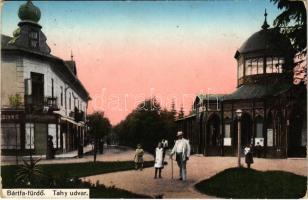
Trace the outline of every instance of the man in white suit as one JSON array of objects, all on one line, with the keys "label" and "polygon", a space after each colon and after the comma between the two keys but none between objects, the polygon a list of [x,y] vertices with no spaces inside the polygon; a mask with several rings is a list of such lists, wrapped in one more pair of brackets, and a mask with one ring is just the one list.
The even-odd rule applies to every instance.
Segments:
[{"label": "man in white suit", "polygon": [[190,152],[191,148],[190,147],[189,141],[183,138],[183,133],[182,131],[178,131],[177,134],[178,140],[176,140],[175,144],[170,154],[171,160],[174,153],[175,155],[176,153],[176,160],[178,165],[180,169],[180,180],[186,181],[187,180],[186,165],[187,160],[189,160]]}]

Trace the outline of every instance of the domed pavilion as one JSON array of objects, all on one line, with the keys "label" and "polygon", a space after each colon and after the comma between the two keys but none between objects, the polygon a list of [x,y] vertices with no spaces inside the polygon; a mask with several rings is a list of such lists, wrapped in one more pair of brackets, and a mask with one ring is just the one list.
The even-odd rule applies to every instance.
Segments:
[{"label": "domed pavilion", "polygon": [[[197,96],[194,103],[194,113],[191,115],[177,121],[178,125],[178,129],[183,130],[191,143],[194,153],[199,153],[209,156],[224,156],[237,155],[238,137],[239,124],[240,124],[241,142],[242,150],[246,144],[251,144],[261,149],[258,153],[260,157],[290,157],[294,156],[299,157],[306,155],[307,131],[307,113],[306,90],[292,84],[293,61],[295,53],[289,39],[282,35],[277,28],[270,28],[267,22],[267,14],[265,11],[265,19],[261,29],[249,37],[236,52],[234,57],[237,61],[237,88],[233,93],[225,95],[210,94]],[[240,118],[235,112],[240,109],[242,112]]]}]

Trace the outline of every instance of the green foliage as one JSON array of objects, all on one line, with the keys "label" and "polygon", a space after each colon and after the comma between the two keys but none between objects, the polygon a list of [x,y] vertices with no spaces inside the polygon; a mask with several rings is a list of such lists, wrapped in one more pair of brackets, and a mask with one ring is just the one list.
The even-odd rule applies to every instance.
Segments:
[{"label": "green foliage", "polygon": [[169,141],[169,145],[171,145],[175,138],[176,130],[176,125],[174,121],[176,112],[165,109],[162,110],[160,105],[155,98],[151,98],[153,99],[148,99],[139,104],[126,118],[114,127],[114,132],[119,136],[120,144],[130,146],[135,148],[137,144],[141,143],[143,149],[151,153],[154,153],[155,148],[159,142],[163,139],[167,139]]},{"label": "green foliage", "polygon": [[[64,179],[71,180],[71,179],[94,175],[99,174],[108,173],[127,170],[134,170],[134,161],[122,161],[120,162],[98,162],[95,164],[92,162],[77,163],[57,164],[44,164],[38,165],[37,162],[34,164],[36,169],[39,169],[40,173],[43,174],[42,178],[35,178],[35,180],[39,180],[39,184],[32,185],[32,187],[39,187],[43,188],[52,186],[53,187],[57,187],[59,188],[64,187],[69,183],[63,182]],[[14,176],[20,170],[19,166],[13,165],[6,166],[1,166],[2,184],[4,188],[23,187],[28,186],[27,182],[18,180],[18,182],[15,181]],[[144,161],[144,167],[153,167],[154,163],[153,161]],[[32,170],[26,170],[29,171],[34,171]]]},{"label": "green foliage", "polygon": [[15,181],[20,185],[28,186],[30,186],[28,187],[35,186],[41,182],[44,177],[44,175],[42,171],[38,165],[38,163],[41,159],[40,158],[36,160],[30,159],[29,164],[27,161],[23,160],[23,165],[20,165],[16,172],[16,177]]},{"label": "green foliage", "polygon": [[98,138],[102,138],[106,135],[110,133],[111,127],[111,126],[110,122],[108,118],[104,117],[104,113],[98,111],[93,113],[87,117],[88,119],[89,132],[92,137]]},{"label": "green foliage", "polygon": [[10,95],[9,98],[9,102],[12,107],[17,108],[22,105],[22,100],[20,94],[16,93],[18,94],[12,95]]},{"label": "green foliage", "polygon": [[306,192],[307,181],[307,177],[296,175],[292,173],[280,171],[267,171],[263,172],[252,169],[242,168],[231,168],[217,174],[209,179],[202,181],[194,186],[201,192],[210,195],[218,197],[227,198],[238,198],[267,199],[276,198],[285,199],[289,198],[296,199],[300,198],[304,196]]},{"label": "green foliage", "polygon": [[184,110],[183,105],[182,105],[178,114],[178,118],[177,116],[178,119],[184,118]]},{"label": "green foliage", "polygon": [[[80,177],[104,173],[119,171],[125,170],[134,169],[134,163],[126,161],[122,162],[98,162],[95,166],[92,162],[84,163],[56,164],[37,165],[38,160],[34,165],[37,167],[41,167],[41,171],[45,173],[44,178],[39,181],[39,183],[33,185],[29,185],[25,183],[15,183],[13,179],[15,173],[19,170],[19,166],[13,165],[5,166],[1,166],[1,174],[2,178],[3,188],[29,188],[27,187],[36,188],[90,188],[90,198],[152,198],[148,196],[131,193],[131,192],[113,187],[107,187],[99,183],[93,184],[81,180]],[[149,162],[144,162],[146,167],[153,167],[153,161]]]},{"label": "green foliage", "polygon": [[307,20],[306,9],[303,1],[278,0],[269,0],[272,2],[277,5],[278,9],[282,10],[282,13],[279,14],[274,21],[274,26],[281,28],[281,32],[287,37],[291,40],[293,46],[296,51],[299,52],[303,51],[306,47],[307,39]]}]

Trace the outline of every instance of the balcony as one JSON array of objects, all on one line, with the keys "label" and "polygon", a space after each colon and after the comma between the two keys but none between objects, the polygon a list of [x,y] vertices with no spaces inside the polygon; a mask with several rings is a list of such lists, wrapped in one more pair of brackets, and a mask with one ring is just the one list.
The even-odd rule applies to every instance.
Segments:
[{"label": "balcony", "polygon": [[26,99],[26,109],[28,112],[35,113],[42,113],[49,114],[54,112],[52,111],[56,111],[60,110],[57,103],[57,97],[53,97],[37,98],[33,98],[33,96],[29,95],[27,95],[25,99]]},{"label": "balcony", "polygon": [[46,97],[45,100],[44,107],[48,106],[46,107],[48,107],[50,111],[56,111],[60,110],[58,106],[57,99],[57,97]]},{"label": "balcony", "polygon": [[85,119],[85,113],[77,108],[75,107],[74,111],[73,111],[69,113],[69,117],[74,118],[75,121],[78,122],[83,121],[84,123]]}]

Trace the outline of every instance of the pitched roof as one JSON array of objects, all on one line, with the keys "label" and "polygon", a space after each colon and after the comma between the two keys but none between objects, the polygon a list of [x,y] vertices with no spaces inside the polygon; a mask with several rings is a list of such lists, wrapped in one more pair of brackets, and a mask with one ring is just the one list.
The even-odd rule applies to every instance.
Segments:
[{"label": "pitched roof", "polygon": [[13,45],[14,44],[9,44],[9,42],[12,38],[12,37],[5,35],[1,34],[1,51],[9,52],[12,51],[16,51],[26,53],[33,56],[37,56],[49,61],[54,62],[60,63],[60,67],[56,67],[56,70],[60,71],[66,76],[69,83],[73,85],[78,87],[78,89],[77,94],[81,92],[83,96],[85,96],[87,100],[91,99],[88,92],[69,66],[64,60],[58,57],[51,54],[41,53],[43,52],[38,51],[34,51],[30,49]]},{"label": "pitched roof", "polygon": [[241,85],[236,91],[228,95],[225,95],[223,99],[224,101],[231,100],[235,100],[254,99],[263,98],[271,96],[276,96],[290,89],[292,85],[289,83],[277,83],[275,84],[271,85],[261,84]]}]

